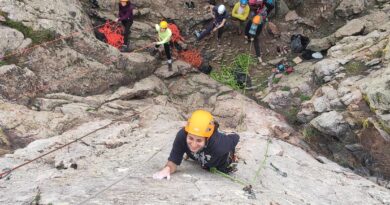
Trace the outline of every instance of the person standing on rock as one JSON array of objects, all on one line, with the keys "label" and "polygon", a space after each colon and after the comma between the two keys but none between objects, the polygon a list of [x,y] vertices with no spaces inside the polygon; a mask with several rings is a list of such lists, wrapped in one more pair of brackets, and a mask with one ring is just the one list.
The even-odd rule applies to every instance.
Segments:
[{"label": "person standing on rock", "polygon": [[120,20],[124,27],[124,34],[123,32],[124,40],[124,44],[121,49],[122,52],[126,52],[130,51],[129,38],[130,33],[131,33],[130,29],[133,23],[133,10],[134,8],[132,4],[129,0],[120,0],[119,5],[119,9],[118,18],[114,21],[118,23]]},{"label": "person standing on rock", "polygon": [[167,58],[168,68],[170,71],[172,68],[172,59],[171,54],[170,43],[172,35],[172,31],[168,28],[168,24],[167,21],[161,21],[159,25],[157,24],[156,23],[155,28],[158,33],[158,39],[159,41],[154,43],[155,45],[153,52],[153,54],[157,53],[160,46],[161,45],[165,46],[164,47],[165,53]]},{"label": "person standing on rock", "polygon": [[190,158],[199,162],[204,169],[210,170],[211,168],[215,168],[220,171],[226,173],[234,171],[236,163],[235,150],[236,146],[239,141],[239,135],[235,134],[229,134],[227,135],[218,131],[219,124],[214,119],[210,112],[203,110],[195,110],[189,119],[185,127],[178,132],[174,141],[172,149],[169,156],[168,161],[163,169],[153,175],[153,179],[162,179],[167,178],[169,181],[171,173],[172,175],[181,163],[185,153]]},{"label": "person standing on rock", "polygon": [[260,53],[259,36],[262,30],[263,25],[262,21],[262,17],[260,15],[256,15],[252,20],[248,21],[245,30],[245,38],[246,38],[248,43],[249,43],[253,42],[256,55],[258,59],[259,63],[263,63]]},{"label": "person standing on rock", "polygon": [[206,29],[201,32],[195,31],[195,35],[196,35],[198,41],[200,41],[201,40],[212,32],[217,32],[217,36],[218,46],[222,45],[221,44],[221,40],[220,40],[224,31],[224,27],[229,16],[228,11],[227,13],[226,8],[222,3],[221,5],[215,6],[214,6],[212,10],[213,20],[206,28]]},{"label": "person standing on rock", "polygon": [[233,22],[235,22],[239,25],[237,25],[238,29],[238,34],[241,35],[242,33],[243,28],[247,19],[249,15],[250,9],[248,4],[248,0],[239,0],[241,1],[237,2],[233,8],[232,12]]}]

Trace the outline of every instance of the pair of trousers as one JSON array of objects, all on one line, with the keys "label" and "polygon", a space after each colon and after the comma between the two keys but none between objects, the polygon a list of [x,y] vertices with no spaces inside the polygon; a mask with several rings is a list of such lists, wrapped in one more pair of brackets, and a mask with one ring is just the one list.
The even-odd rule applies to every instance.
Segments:
[{"label": "pair of trousers", "polygon": [[[168,41],[167,43],[163,44],[167,59],[170,60],[171,60],[171,57],[170,44]],[[159,48],[160,45],[155,45],[156,48]]]},{"label": "pair of trousers", "polygon": [[[208,24],[205,30],[201,32],[198,38],[198,40],[200,40],[204,38],[206,36],[210,34],[215,27],[217,27],[217,24],[214,22],[212,22]],[[219,39],[221,38],[224,31],[224,27],[222,27],[217,30],[218,34],[217,32],[217,38]]]},{"label": "pair of trousers", "polygon": [[133,21],[131,20],[123,20],[122,23],[124,27],[124,34],[123,32],[124,40],[124,45],[127,46],[129,45],[129,36],[131,33],[130,29],[133,23]]}]

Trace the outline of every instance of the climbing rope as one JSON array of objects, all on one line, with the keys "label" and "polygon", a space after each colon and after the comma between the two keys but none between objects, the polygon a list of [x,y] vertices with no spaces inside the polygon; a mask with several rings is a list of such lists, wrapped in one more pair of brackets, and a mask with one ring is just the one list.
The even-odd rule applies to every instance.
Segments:
[{"label": "climbing rope", "polygon": [[81,137],[77,138],[76,139],[61,146],[57,148],[39,156],[35,158],[17,166],[2,173],[0,173],[0,179],[1,179],[5,176],[10,174],[12,172],[22,167],[46,156],[61,149],[70,145],[81,140],[86,137],[98,131],[106,128],[116,122],[114,121],[112,121],[112,122],[95,130],[90,132],[86,134]]},{"label": "climbing rope", "polygon": [[108,21],[105,24],[98,29],[99,32],[104,34],[108,44],[114,47],[119,48],[123,45],[124,41],[124,36],[122,35],[124,30],[123,27],[119,26],[118,25],[117,23]]},{"label": "climbing rope", "polygon": [[104,26],[104,24],[103,24],[93,27],[89,28],[79,31],[71,33],[67,35],[56,38],[52,40],[41,43],[33,46],[16,51],[9,54],[8,55],[0,56],[0,60],[1,60],[14,56],[18,56],[16,55],[21,54],[35,49],[41,46],[46,45],[52,44],[61,40],[64,40],[69,38],[74,37],[83,33],[84,32],[93,30],[102,26]]}]

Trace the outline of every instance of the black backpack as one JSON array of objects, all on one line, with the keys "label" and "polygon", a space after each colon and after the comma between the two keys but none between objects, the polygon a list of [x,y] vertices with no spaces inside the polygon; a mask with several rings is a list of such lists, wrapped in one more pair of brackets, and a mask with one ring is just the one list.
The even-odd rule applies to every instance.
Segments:
[{"label": "black backpack", "polygon": [[300,34],[295,34],[291,36],[291,48],[294,53],[300,53],[306,48],[310,41],[310,39],[309,38],[304,36]]}]

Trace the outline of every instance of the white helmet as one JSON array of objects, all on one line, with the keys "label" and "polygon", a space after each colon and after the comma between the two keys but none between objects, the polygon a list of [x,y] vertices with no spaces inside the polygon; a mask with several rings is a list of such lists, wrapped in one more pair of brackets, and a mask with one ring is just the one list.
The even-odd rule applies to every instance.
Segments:
[{"label": "white helmet", "polygon": [[219,5],[218,8],[218,14],[223,14],[224,13],[226,9],[224,5]]}]

